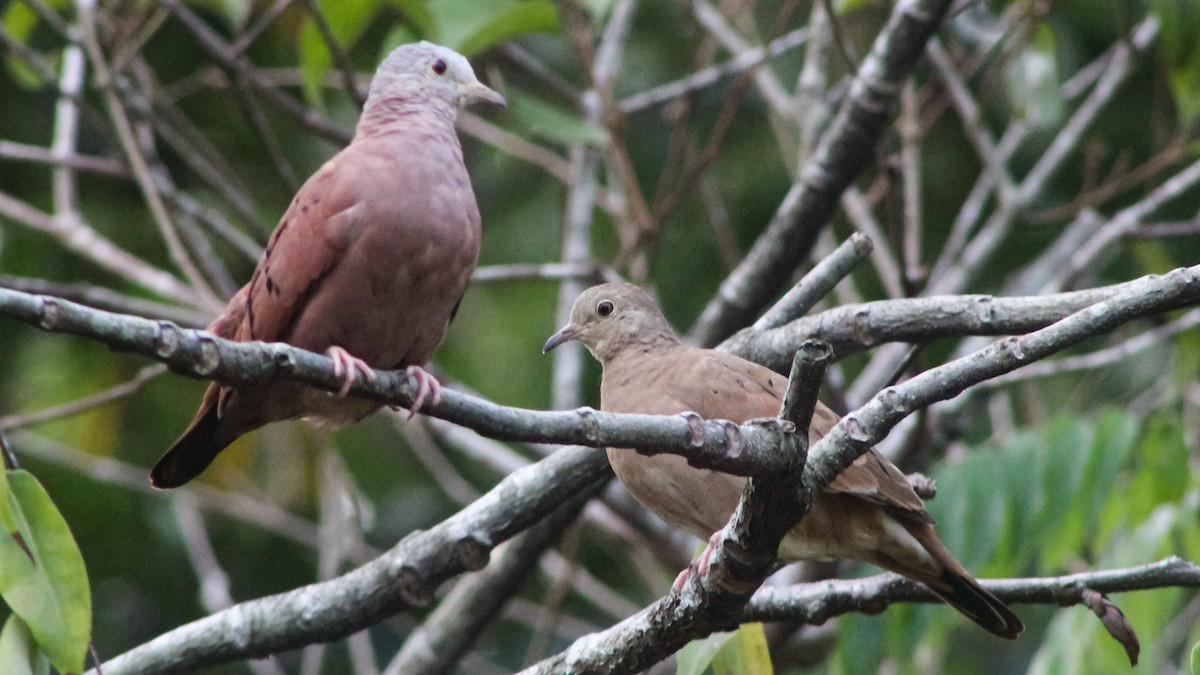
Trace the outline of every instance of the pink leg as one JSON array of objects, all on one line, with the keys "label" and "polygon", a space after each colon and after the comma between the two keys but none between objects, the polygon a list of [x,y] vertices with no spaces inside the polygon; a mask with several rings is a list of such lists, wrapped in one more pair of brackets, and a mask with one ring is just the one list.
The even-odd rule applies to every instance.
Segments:
[{"label": "pink leg", "polygon": [[711,556],[716,546],[719,542],[722,531],[719,530],[710,536],[708,543],[696,561],[680,572],[677,576],[672,587],[673,591],[680,592],[690,576],[693,573],[702,578],[707,575],[709,568]]},{"label": "pink leg", "polygon": [[415,415],[425,404],[427,396],[432,407],[441,403],[441,387],[437,379],[419,366],[414,365],[406,368],[406,374],[416,380],[417,390],[407,419],[412,419]]},{"label": "pink leg", "polygon": [[367,381],[373,382],[377,379],[373,369],[364,361],[351,355],[344,349],[338,346],[332,346],[326,350],[326,355],[333,360],[335,376],[343,379],[343,384],[336,394],[340,397],[346,397],[355,379],[356,373],[361,373]]}]

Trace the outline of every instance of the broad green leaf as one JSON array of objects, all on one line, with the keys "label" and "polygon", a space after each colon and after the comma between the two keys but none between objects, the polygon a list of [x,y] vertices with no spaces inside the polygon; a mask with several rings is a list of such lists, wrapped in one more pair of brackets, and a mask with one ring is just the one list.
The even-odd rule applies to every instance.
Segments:
[{"label": "broad green leaf", "polygon": [[469,57],[480,52],[501,41],[530,33],[554,31],[557,27],[557,13],[554,5],[546,0],[493,0],[487,3],[481,3],[476,0],[430,0],[428,6],[435,19],[437,42]]},{"label": "broad green leaf", "polygon": [[0,535],[6,534],[10,536],[18,531],[13,509],[13,503],[8,480],[8,471],[0,468],[0,527],[3,531]]},{"label": "broad green leaf", "polygon": [[715,675],[770,675],[774,672],[762,623],[750,623],[741,625],[720,648],[713,659],[712,665]]},{"label": "broad green leaf", "polygon": [[432,41],[438,41],[436,20],[433,13],[430,9],[428,0],[390,0],[390,4],[400,11],[407,21],[417,29],[415,33],[423,34]]},{"label": "broad green leaf", "polygon": [[4,674],[9,675],[49,675],[49,664],[44,655],[38,651],[26,623],[19,616],[11,615],[0,632],[0,664],[4,664]]},{"label": "broad green leaf", "polygon": [[733,633],[723,632],[725,633],[715,633],[705,638],[692,641],[686,645],[677,653],[676,660],[677,664],[676,675],[701,675],[706,672],[716,654],[727,639],[730,639]]},{"label": "broad green leaf", "polygon": [[[348,52],[362,35],[375,16],[378,4],[373,0],[319,0],[318,5],[329,26],[334,39],[340,48]],[[300,64],[304,74],[305,92],[308,101],[320,103],[324,77],[334,63],[330,48],[311,16],[307,14],[299,35]]]},{"label": "broad green leaf", "polygon": [[677,656],[677,675],[701,675],[710,669],[716,675],[771,675],[773,671],[762,623],[741,624],[737,631],[713,634],[702,640],[695,640],[683,648]]},{"label": "broad green leaf", "polygon": [[43,488],[32,475],[24,470],[7,472],[14,518],[26,547],[21,546],[12,536],[0,536],[0,594],[11,609],[27,623],[32,634],[53,665],[63,674],[82,673],[91,631],[91,598],[83,559],[66,523]]},{"label": "broad green leaf", "polygon": [[509,116],[522,126],[524,133],[567,144],[583,143],[593,145],[602,145],[606,139],[606,133],[602,128],[588,123],[581,117],[576,114],[532,96],[522,94],[514,89],[508,99],[509,107]]},{"label": "broad green leaf", "polygon": [[1189,668],[1191,675],[1200,675],[1200,642],[1197,642],[1192,648],[1190,654],[1190,664]]}]

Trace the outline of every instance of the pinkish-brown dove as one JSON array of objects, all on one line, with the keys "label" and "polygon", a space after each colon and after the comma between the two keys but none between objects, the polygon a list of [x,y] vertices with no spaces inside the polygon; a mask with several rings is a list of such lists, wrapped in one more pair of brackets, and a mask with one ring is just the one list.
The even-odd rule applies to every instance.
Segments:
[{"label": "pinkish-brown dove", "polygon": [[200,474],[223,448],[244,434],[270,422],[311,416],[338,424],[352,423],[379,409],[380,403],[345,396],[358,374],[373,380],[373,369],[405,369],[419,384],[412,410],[441,397],[438,382],[421,368],[441,343],[475,268],[480,246],[481,220],[455,129],[456,116],[463,106],[476,101],[504,105],[503,97],[478,81],[467,59],[452,50],[426,42],[395,48],[377,69],[352,141],[305,182],[284,214],[252,276],[209,329],[221,337],[239,341],[276,341],[328,355],[345,383],[337,395],[286,380],[236,388],[212,382],[193,421],[153,469],[150,480],[156,488],[178,487]]},{"label": "pinkish-brown dove", "polygon": [[[671,415],[692,411],[707,419],[728,419],[740,424],[748,419],[777,416],[788,385],[786,378],[765,367],[727,353],[684,345],[651,297],[638,286],[620,283],[591,287],[576,300],[568,323],[544,344],[547,351],[569,340],[580,340],[602,364],[601,408],[611,412]],[[919,581],[980,626],[1001,637],[1013,639],[1024,629],[1020,620],[1005,604],[979,585],[949,553],[934,533],[932,519],[902,473],[878,452],[870,450],[839,475],[814,502],[810,512],[782,541],[777,554],[781,561],[848,559],[865,561]],[[670,523],[705,539],[724,526],[734,511],[745,486],[746,478],[689,466],[682,456],[663,454],[648,456],[627,448],[610,448],[607,452],[614,471],[635,498]],[[810,444],[814,444],[838,422],[838,415],[818,402],[809,431]]]}]

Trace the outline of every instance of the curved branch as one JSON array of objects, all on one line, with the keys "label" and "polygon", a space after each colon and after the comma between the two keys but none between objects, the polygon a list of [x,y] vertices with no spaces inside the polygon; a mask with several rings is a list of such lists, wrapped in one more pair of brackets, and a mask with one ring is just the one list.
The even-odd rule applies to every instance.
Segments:
[{"label": "curved branch", "polygon": [[[665,452],[684,455],[699,465],[740,475],[780,473],[792,470],[792,459],[777,456],[780,432],[776,427],[750,422],[739,426],[726,420],[704,420],[692,413],[671,417],[606,413],[585,407],[570,411],[539,411],[502,406],[467,394],[445,390],[440,404],[421,412],[465,426],[496,439],[539,443],[572,444],[593,447],[639,447],[648,453]],[[235,385],[254,385],[280,376],[331,391],[337,391],[343,382],[327,357],[279,343],[227,341],[204,331],[183,329],[168,321],[155,321],[88,308],[68,301],[0,288],[0,313],[52,332],[75,334],[103,342],[113,349],[141,354],[166,363],[175,373],[217,380]],[[349,392],[353,395],[403,407],[411,404],[417,384],[402,372],[378,371],[375,383],[359,378]]]},{"label": "curved branch", "polygon": [[[926,587],[895,574],[888,573],[861,579],[830,580],[784,587],[764,587],[754,594],[742,616],[742,621],[791,621],[816,625],[840,615],[856,612],[878,613],[890,605],[900,602],[941,603],[939,599]],[[1174,556],[1160,561],[1133,567],[1053,577],[978,581],[1005,603],[1050,604],[1065,606],[1081,603],[1083,589],[1112,593],[1173,587],[1200,587],[1200,566]]]},{"label": "curved branch", "polygon": [[592,488],[609,471],[605,455],[583,448],[565,448],[537,464],[516,471],[476,502],[429,530],[414,532],[380,557],[338,578],[243,603],[175,629],[103,664],[104,675],[179,673],[240,659],[257,658],[319,642],[327,642],[350,635],[399,612],[430,603],[439,584],[464,571],[484,568],[492,548],[533,524],[561,504]]},{"label": "curved branch", "polygon": [[[781,327],[762,331],[743,330],[717,347],[767,366],[779,372],[787,372],[794,352],[806,339],[817,339],[830,343],[839,359],[887,342],[925,342],[939,338],[973,335],[988,336],[1020,334],[1043,328],[1081,309],[1155,282],[1154,275],[1105,287],[1040,296],[997,297],[990,295],[960,295],[897,299],[845,305],[793,321]],[[1195,303],[1195,299],[1183,296],[1178,304],[1164,307],[1157,311],[1176,309]]]}]

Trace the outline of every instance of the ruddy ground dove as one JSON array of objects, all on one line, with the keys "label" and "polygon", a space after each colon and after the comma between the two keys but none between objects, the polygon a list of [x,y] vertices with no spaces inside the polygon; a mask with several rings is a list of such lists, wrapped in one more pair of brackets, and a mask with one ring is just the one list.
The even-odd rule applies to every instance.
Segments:
[{"label": "ruddy ground dove", "polygon": [[[684,345],[647,292],[632,284],[606,284],[587,289],[575,302],[569,322],[544,344],[547,351],[569,340],[579,340],[602,363],[601,408],[607,412],[673,415],[690,410],[707,419],[727,419],[739,423],[753,418],[776,417],[787,388],[786,378],[763,366],[727,353]],[[919,581],[951,605],[990,632],[1012,640],[1024,629],[1020,620],[1006,605],[979,585],[944,547],[932,529],[933,520],[899,469],[872,448],[838,476],[814,502],[810,511],[782,541],[777,555],[781,561],[847,559],[863,560]],[[703,538],[723,528],[736,507],[746,482],[744,477],[691,467],[682,456],[663,454],[648,456],[627,448],[610,448],[607,452],[614,471],[635,498],[670,523]],[[838,415],[818,402],[809,431],[810,444],[814,444],[838,422]]]},{"label": "ruddy ground dove", "polygon": [[421,368],[439,345],[463,295],[476,264],[480,243],[480,217],[454,126],[459,109],[476,100],[504,105],[503,97],[479,82],[466,58],[451,50],[424,41],[395,48],[377,70],[352,142],[305,181],[275,230],[248,284],[238,292],[209,330],[226,339],[276,341],[329,355],[345,383],[337,395],[286,380],[235,388],[212,382],[192,423],[152,470],[151,481],[158,488],[174,488],[199,475],[220,451],[241,435],[271,422],[299,417],[316,417],[338,424],[352,423],[379,409],[380,403],[345,396],[358,373],[372,380],[372,369],[406,369],[420,384],[412,410],[441,396],[438,382]]}]

